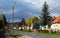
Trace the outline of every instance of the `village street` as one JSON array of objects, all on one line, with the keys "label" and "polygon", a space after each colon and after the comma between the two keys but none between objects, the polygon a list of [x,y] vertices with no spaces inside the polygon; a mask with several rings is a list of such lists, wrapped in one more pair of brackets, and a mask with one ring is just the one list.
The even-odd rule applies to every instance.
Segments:
[{"label": "village street", "polygon": [[33,38],[60,38],[59,36],[52,36],[45,34],[37,34],[33,32],[25,32],[17,31],[15,30],[16,35],[17,34],[20,34],[26,36]]}]

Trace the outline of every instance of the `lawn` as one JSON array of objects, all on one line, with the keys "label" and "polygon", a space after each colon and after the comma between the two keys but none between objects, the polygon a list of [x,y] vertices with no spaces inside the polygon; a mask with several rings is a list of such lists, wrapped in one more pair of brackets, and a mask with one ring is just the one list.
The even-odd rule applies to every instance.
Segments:
[{"label": "lawn", "polygon": [[60,36],[60,34],[55,33],[55,34],[52,33],[47,35],[56,36]]},{"label": "lawn", "polygon": [[47,33],[41,32],[37,32],[37,34],[46,34],[52,36],[60,36],[60,34],[54,33]]}]

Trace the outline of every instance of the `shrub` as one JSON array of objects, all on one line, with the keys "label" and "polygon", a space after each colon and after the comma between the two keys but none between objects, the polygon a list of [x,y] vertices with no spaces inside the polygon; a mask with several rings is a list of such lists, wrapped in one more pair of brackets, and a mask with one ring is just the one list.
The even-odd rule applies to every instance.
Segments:
[{"label": "shrub", "polygon": [[34,23],[33,28],[34,29],[39,29],[40,27],[39,23]]},{"label": "shrub", "polygon": [[49,31],[47,30],[42,30],[43,33],[49,33]]},{"label": "shrub", "polygon": [[33,32],[31,30],[27,30],[27,32]]}]

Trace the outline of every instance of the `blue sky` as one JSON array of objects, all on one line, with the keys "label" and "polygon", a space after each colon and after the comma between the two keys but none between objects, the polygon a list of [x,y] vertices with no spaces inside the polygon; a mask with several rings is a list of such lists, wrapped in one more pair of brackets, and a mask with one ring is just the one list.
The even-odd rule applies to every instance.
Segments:
[{"label": "blue sky", "polygon": [[[14,18],[15,22],[18,21],[22,20],[21,19],[21,18],[25,18],[26,19],[30,17],[35,16],[39,17],[39,16],[41,12],[42,7],[45,1],[46,1],[49,6],[49,10],[51,10],[57,7],[58,8],[50,12],[52,16],[59,16],[60,14],[60,0],[17,0],[15,6],[15,8],[14,13],[15,11],[14,16],[15,14]],[[12,7],[15,1],[16,0],[0,0],[0,12],[2,10],[5,15],[8,21],[9,17],[11,22],[12,18]]]}]

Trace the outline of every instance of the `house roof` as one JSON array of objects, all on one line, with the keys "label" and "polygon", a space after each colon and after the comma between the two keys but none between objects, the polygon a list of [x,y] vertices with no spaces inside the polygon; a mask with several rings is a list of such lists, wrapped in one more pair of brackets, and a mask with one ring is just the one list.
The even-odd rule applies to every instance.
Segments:
[{"label": "house roof", "polygon": [[60,16],[56,17],[56,19],[51,23],[60,23]]}]

